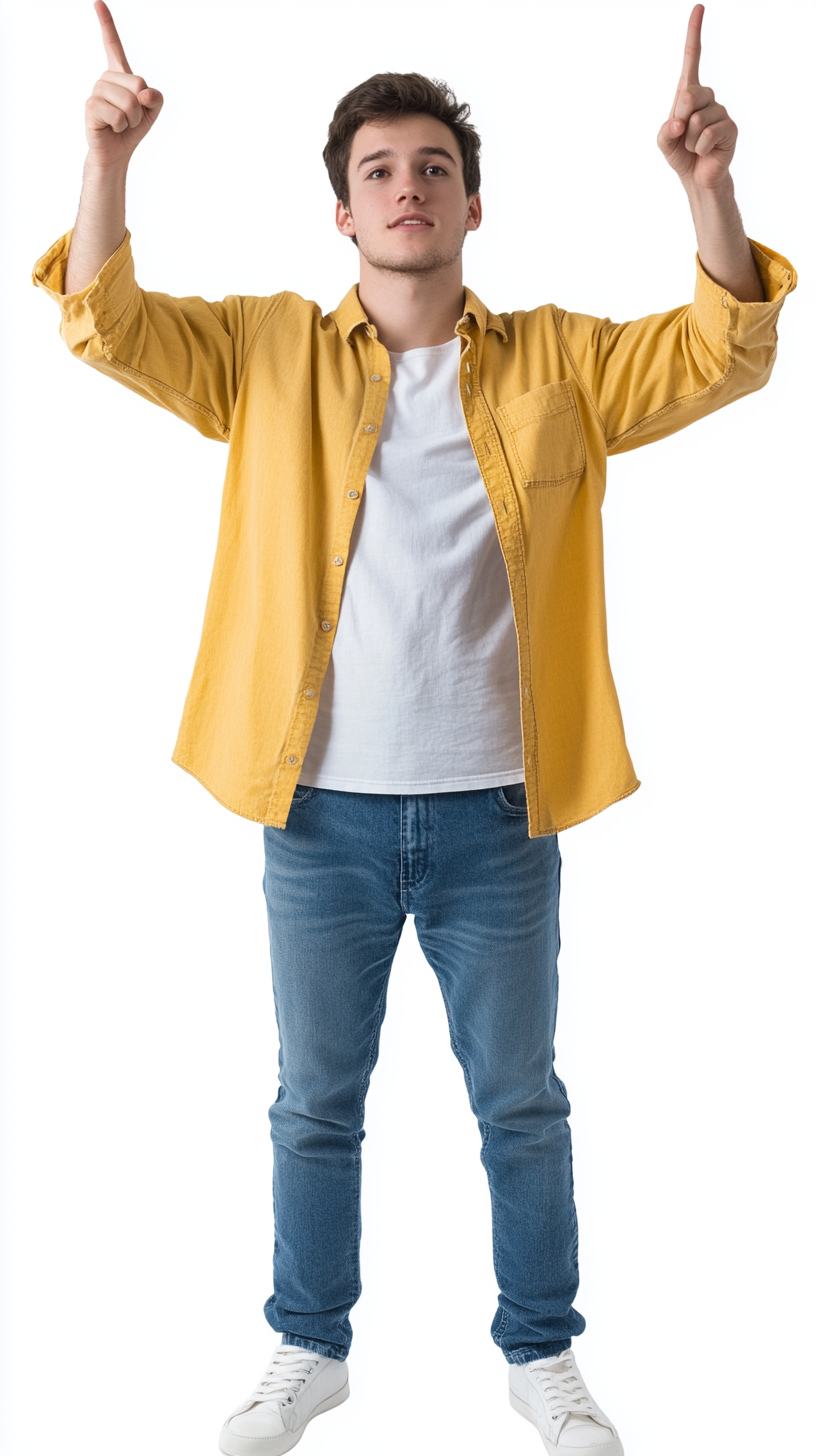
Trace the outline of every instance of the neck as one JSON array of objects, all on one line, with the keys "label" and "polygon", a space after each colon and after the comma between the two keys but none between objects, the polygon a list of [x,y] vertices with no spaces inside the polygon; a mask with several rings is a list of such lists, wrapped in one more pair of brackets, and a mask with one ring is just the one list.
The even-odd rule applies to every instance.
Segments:
[{"label": "neck", "polygon": [[378,338],[388,351],[399,352],[446,343],[455,337],[455,328],[464,310],[464,292],[461,255],[453,263],[428,273],[400,273],[373,266],[361,255],[358,294],[366,314],[377,330]]}]

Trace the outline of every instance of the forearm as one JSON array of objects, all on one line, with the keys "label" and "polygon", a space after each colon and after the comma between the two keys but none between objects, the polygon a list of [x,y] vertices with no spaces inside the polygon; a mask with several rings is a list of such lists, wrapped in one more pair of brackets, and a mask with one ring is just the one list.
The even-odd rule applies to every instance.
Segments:
[{"label": "forearm", "polygon": [[103,265],[119,248],[125,236],[125,195],[127,163],[102,167],[90,153],[85,163],[82,191],[76,223],[73,232],[66,270],[65,285],[67,294],[80,291],[93,281]]},{"label": "forearm", "polygon": [[732,178],[729,174],[716,189],[700,189],[691,184],[686,187],[696,231],[700,261],[708,276],[742,302],[761,302],[765,300],[765,293],[742,222],[735,198]]}]

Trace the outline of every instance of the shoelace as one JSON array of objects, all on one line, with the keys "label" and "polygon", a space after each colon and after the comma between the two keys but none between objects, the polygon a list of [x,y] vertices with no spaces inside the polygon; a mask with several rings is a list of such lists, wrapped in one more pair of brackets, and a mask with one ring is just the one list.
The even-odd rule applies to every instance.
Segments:
[{"label": "shoelace", "polygon": [[279,1404],[292,1403],[298,1390],[314,1367],[315,1357],[308,1352],[298,1347],[280,1347],[274,1354],[250,1399],[254,1402],[267,1402]]},{"label": "shoelace", "polygon": [[602,1420],[601,1415],[583,1383],[574,1365],[573,1360],[567,1350],[555,1363],[538,1363],[528,1366],[527,1373],[533,1378],[545,1401],[550,1417],[555,1421],[563,1415],[580,1415]]}]

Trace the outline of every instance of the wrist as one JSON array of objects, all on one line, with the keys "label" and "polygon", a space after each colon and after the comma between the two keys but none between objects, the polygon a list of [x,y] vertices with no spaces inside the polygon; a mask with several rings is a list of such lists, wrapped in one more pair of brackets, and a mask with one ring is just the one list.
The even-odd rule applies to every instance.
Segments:
[{"label": "wrist", "polygon": [[716,184],[704,188],[692,180],[683,180],[683,185],[692,206],[696,203],[709,206],[719,206],[733,204],[735,196],[734,182],[730,171],[726,171]]},{"label": "wrist", "polygon": [[101,157],[92,150],[89,150],[85,160],[83,174],[85,179],[111,185],[124,183],[126,177],[130,158],[107,160]]}]

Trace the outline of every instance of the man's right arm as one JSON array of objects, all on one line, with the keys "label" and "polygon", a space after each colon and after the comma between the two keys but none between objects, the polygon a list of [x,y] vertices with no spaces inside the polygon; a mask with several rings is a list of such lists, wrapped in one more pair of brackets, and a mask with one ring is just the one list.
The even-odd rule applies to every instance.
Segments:
[{"label": "man's right arm", "polygon": [[125,182],[129,158],[158,115],[163,97],[131,72],[106,4],[95,0],[109,64],[85,107],[89,148],[79,213],[74,229],[58,240],[36,264],[31,279],[54,299],[61,311],[60,335],[76,358],[180,417],[209,438],[228,442],[236,398],[249,348],[283,296],[261,298],[231,295],[218,302],[142,290],[137,284],[125,216]]},{"label": "man's right arm", "polygon": [[161,92],[147,86],[143,77],[134,75],[129,65],[110,12],[103,0],[96,0],[95,7],[102,31],[108,67],[96,83],[85,109],[85,124],[89,150],[85,165],[80,206],[72,237],[65,278],[66,293],[79,292],[92,282],[104,264],[119,248],[125,237],[125,192],[127,169],[134,150],[153,125],[163,106]]}]

